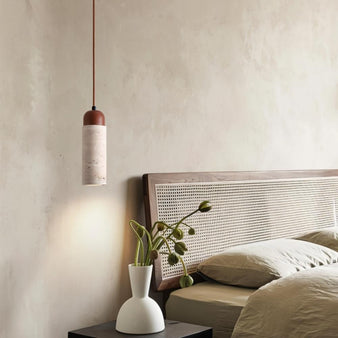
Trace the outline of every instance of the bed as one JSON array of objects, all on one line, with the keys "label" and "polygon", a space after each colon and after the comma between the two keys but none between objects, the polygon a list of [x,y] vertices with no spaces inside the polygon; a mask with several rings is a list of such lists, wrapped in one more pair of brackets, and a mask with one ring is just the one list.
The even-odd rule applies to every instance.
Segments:
[{"label": "bed", "polygon": [[[195,208],[203,200],[209,200],[214,207],[210,213],[194,215],[189,222],[196,230],[196,235],[184,238],[189,250],[184,257],[189,273],[195,275],[198,269],[203,272],[203,262],[210,260],[228,250],[237,253],[242,250],[236,248],[259,246],[266,242],[272,243],[273,250],[280,241],[282,247],[288,247],[289,243],[305,246],[304,241],[289,239],[300,238],[309,233],[336,230],[336,221],[338,190],[338,170],[307,170],[300,171],[230,172],[145,174],[143,178],[147,225],[151,226],[157,219],[172,223]],[[178,280],[182,272],[180,266],[170,266],[165,260],[157,259],[154,263],[154,288],[159,291],[173,290],[166,304],[166,316],[170,319],[210,326],[214,328],[214,337],[285,337],[285,333],[291,337],[321,337],[325,329],[325,336],[330,337],[338,331],[338,327],[333,326],[330,314],[338,312],[338,288],[338,268],[336,251],[315,247],[316,253],[308,252],[306,267],[299,263],[299,256],[292,259],[299,265],[291,267],[296,271],[301,271],[295,274],[288,272],[261,283],[255,283],[256,270],[249,283],[236,285],[236,279],[224,280],[215,277],[184,289],[178,289]],[[309,309],[313,302],[304,307],[301,299],[315,298],[316,291],[320,301],[325,300],[321,306],[332,311],[320,311],[324,318],[318,318],[318,312],[312,313]],[[296,301],[291,308],[282,304],[280,290]],[[310,295],[303,293],[297,297],[291,296],[295,286],[311,291]],[[289,323],[278,320],[282,315],[276,311],[280,308],[290,314]],[[305,280],[309,285],[313,280],[317,286],[323,284],[320,291],[302,285]],[[301,318],[300,313],[293,314],[294,308],[306,314],[306,318]],[[315,320],[323,322],[324,328],[317,325]],[[326,288],[328,279],[332,285]],[[236,261],[231,255],[231,264]],[[299,314],[300,320],[294,320]],[[225,278],[229,277],[228,269]],[[294,251],[300,253],[298,247]],[[266,251],[270,256],[269,247]]]}]

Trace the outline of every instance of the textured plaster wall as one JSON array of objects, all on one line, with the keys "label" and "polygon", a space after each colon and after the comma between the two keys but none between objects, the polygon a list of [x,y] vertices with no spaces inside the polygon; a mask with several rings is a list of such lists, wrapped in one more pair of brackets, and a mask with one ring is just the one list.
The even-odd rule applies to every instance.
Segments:
[{"label": "textured plaster wall", "polygon": [[230,0],[97,0],[97,106],[106,113],[108,128],[108,186],[95,188],[81,186],[81,121],[83,113],[91,107],[91,0],[0,0],[0,145],[0,338],[64,338],[69,330],[114,319],[121,304],[130,295],[127,266],[131,259],[133,240],[127,227],[127,220],[132,217],[143,218],[140,176],[146,172],[323,168],[338,168],[337,144],[338,140],[338,40],[338,1]]}]

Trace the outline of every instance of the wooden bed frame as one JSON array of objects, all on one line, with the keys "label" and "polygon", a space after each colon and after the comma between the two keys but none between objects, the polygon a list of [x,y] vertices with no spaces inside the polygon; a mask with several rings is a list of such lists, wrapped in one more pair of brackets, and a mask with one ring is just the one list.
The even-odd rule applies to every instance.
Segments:
[{"label": "wooden bed frame", "polygon": [[[147,228],[157,220],[173,223],[189,212],[197,208],[200,202],[208,199],[214,207],[209,213],[198,213],[191,217],[188,223],[196,229],[196,235],[190,236],[186,235],[184,239],[189,251],[183,256],[190,274],[194,273],[199,263],[210,256],[218,253],[229,247],[269,239],[294,237],[313,230],[332,227],[336,225],[336,199],[338,199],[338,170],[329,170],[268,171],[250,172],[238,172],[234,171],[224,172],[147,174],[143,176]],[[155,288],[159,291],[178,287],[178,280],[182,272],[181,266],[170,266],[165,259],[158,258],[154,263],[154,280]]]}]

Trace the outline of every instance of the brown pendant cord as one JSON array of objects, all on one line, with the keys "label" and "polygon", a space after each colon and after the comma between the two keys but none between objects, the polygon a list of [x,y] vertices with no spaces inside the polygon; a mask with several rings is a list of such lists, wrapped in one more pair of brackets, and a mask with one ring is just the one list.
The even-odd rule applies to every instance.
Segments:
[{"label": "brown pendant cord", "polygon": [[93,42],[92,51],[93,69],[93,105],[92,109],[94,110],[96,109],[95,104],[95,0],[93,0]]},{"label": "brown pendant cord", "polygon": [[92,39],[93,37],[92,46],[92,100],[92,109],[84,114],[83,120],[83,124],[84,126],[93,125],[98,125],[105,126],[105,118],[104,114],[100,111],[96,110],[95,101],[95,0],[92,0],[92,11],[93,17],[92,15],[93,23],[92,21],[93,27],[92,25],[93,32]]}]

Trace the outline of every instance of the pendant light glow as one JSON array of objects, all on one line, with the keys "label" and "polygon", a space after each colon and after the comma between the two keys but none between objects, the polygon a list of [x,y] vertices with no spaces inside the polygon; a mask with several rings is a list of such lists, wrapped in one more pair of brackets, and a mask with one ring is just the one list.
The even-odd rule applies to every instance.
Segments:
[{"label": "pendant light glow", "polygon": [[93,0],[93,103],[92,110],[86,112],[83,118],[82,147],[82,185],[102,185],[106,184],[106,133],[105,118],[104,114],[95,108],[95,0]]}]

